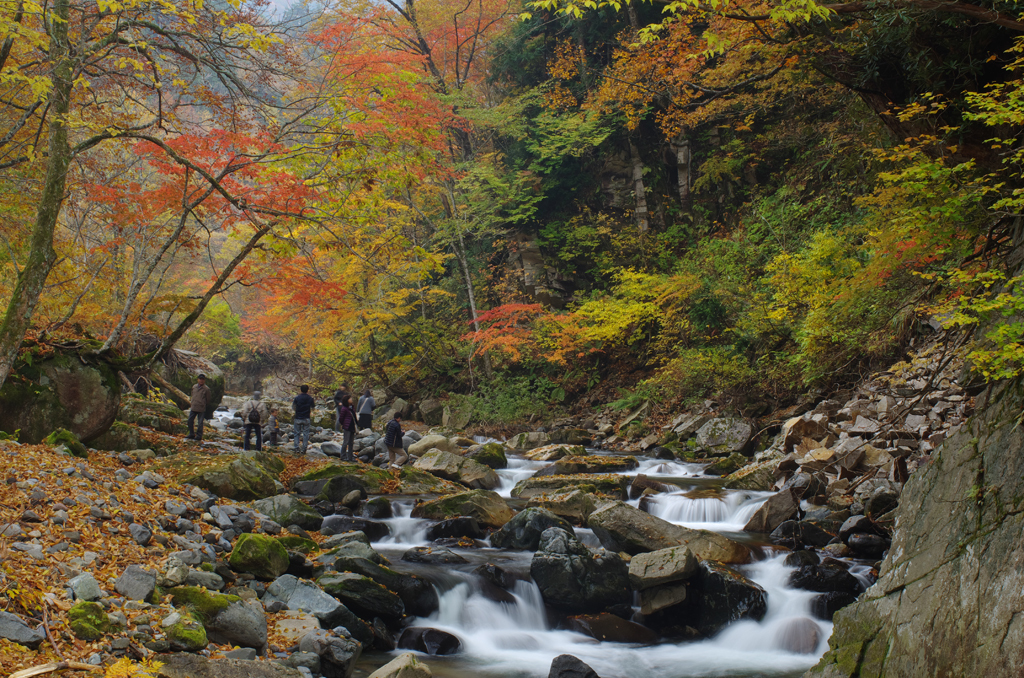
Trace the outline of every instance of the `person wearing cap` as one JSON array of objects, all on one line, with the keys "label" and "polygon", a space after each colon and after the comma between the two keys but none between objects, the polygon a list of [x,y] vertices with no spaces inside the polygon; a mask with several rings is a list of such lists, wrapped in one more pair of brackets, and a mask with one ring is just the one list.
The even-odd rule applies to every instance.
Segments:
[{"label": "person wearing cap", "polygon": [[[212,398],[212,393],[210,388],[206,384],[206,374],[199,374],[197,378],[197,382],[192,388],[190,404],[190,413],[187,421],[188,431],[186,439],[193,440],[202,441],[205,416]],[[198,419],[198,434],[195,433],[194,422]]]},{"label": "person wearing cap", "polygon": [[241,416],[244,426],[243,450],[250,450],[250,438],[253,431],[255,431],[256,445],[256,451],[262,451],[262,431],[263,423],[267,421],[268,417],[267,405],[261,401],[261,391],[254,391],[252,399],[244,405],[241,411]]}]

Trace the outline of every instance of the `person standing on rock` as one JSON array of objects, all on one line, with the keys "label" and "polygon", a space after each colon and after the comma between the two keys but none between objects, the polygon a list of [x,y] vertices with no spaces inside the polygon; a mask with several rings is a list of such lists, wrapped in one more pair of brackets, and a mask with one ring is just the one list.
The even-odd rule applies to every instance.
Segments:
[{"label": "person standing on rock", "polygon": [[341,424],[341,428],[344,435],[341,453],[341,461],[356,461],[354,454],[354,439],[356,423],[356,418],[355,411],[352,405],[352,395],[346,394],[338,406],[337,417]]},{"label": "person standing on rock", "polygon": [[[187,421],[188,431],[187,439],[191,440],[202,441],[205,417],[212,398],[212,391],[206,384],[206,374],[198,374],[197,383],[192,387],[190,403],[190,413]],[[198,434],[196,434],[194,423],[198,419]]]},{"label": "person standing on rock", "polygon": [[389,463],[392,468],[399,469],[408,461],[408,455],[405,451],[403,445],[403,434],[401,426],[401,412],[395,412],[394,417],[387,425],[385,431],[385,445],[388,449]]},{"label": "person standing on rock", "polygon": [[293,424],[294,432],[293,436],[294,450],[296,454],[300,453],[305,453],[309,442],[311,419],[311,413],[315,403],[314,399],[308,394],[309,386],[303,384],[300,388],[300,394],[294,398],[293,403],[294,419]]},{"label": "person standing on rock", "polygon": [[268,420],[268,444],[272,447],[276,447],[278,443],[278,437],[280,431],[277,425],[277,414],[278,410],[275,408],[271,408]]},{"label": "person standing on rock", "polygon": [[349,395],[349,384],[343,383],[335,393],[333,397],[336,415],[335,425],[334,429],[336,433],[342,431],[339,415],[340,410],[339,409],[345,396]]},{"label": "person standing on rock", "polygon": [[252,399],[244,405],[241,412],[244,429],[243,450],[250,450],[250,436],[255,430],[256,444],[256,451],[262,451],[262,427],[268,416],[267,407],[265,403],[261,402],[261,391],[254,391]]},{"label": "person standing on rock", "polygon": [[356,410],[358,417],[358,427],[360,430],[372,428],[372,414],[376,404],[371,391],[368,387],[358,400],[358,405]]}]

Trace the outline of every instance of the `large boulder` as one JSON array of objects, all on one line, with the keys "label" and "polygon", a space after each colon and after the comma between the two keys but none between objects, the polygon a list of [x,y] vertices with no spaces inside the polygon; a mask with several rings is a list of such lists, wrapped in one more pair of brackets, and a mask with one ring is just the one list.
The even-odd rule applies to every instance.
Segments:
[{"label": "large boulder", "polygon": [[569,629],[583,634],[602,642],[626,643],[644,645],[652,645],[658,642],[658,635],[653,631],[639,624],[606,612],[592,615],[578,615],[570,618],[568,624]]},{"label": "large boulder", "polygon": [[792,489],[787,489],[777,493],[769,498],[755,513],[744,527],[744,531],[750,532],[770,534],[784,522],[797,516],[799,511],[799,500]]},{"label": "large boulder", "polygon": [[761,587],[729,567],[713,561],[702,561],[687,588],[688,593],[684,603],[662,609],[646,617],[646,622],[654,628],[658,628],[670,635],[687,635],[686,626],[694,629],[703,637],[711,637],[729,624],[741,619],[762,620],[767,610],[767,594]]},{"label": "large boulder", "polygon": [[432,674],[430,669],[425,663],[418,661],[413,653],[405,653],[386,664],[370,674],[369,678],[431,678]]},{"label": "large boulder", "polygon": [[[317,489],[315,485],[306,485],[305,483],[330,480],[337,477],[347,477],[358,484],[358,488],[370,494],[450,494],[465,489],[461,485],[443,479],[409,465],[404,466],[398,473],[389,470],[363,464],[345,463],[326,466],[297,478],[293,484],[293,489],[301,494],[310,494],[311,491],[322,492],[327,486],[326,482]],[[337,492],[342,492],[340,486]]]},{"label": "large boulder", "polygon": [[436,398],[427,398],[419,403],[419,409],[423,423],[429,426],[437,426],[442,424],[442,419],[444,408],[444,403]]},{"label": "large boulder", "polygon": [[41,630],[31,628],[19,617],[8,612],[0,611],[0,638],[19,644],[34,650],[47,638]]},{"label": "large boulder", "polygon": [[145,399],[137,394],[130,394],[123,398],[117,417],[117,421],[151,428],[172,435],[184,433],[186,429],[181,410],[174,404],[160,403]]},{"label": "large boulder", "polygon": [[508,463],[503,446],[495,442],[490,442],[479,446],[475,449],[469,451],[464,455],[467,459],[471,459],[492,469],[502,469],[507,468]]},{"label": "large boulder", "polygon": [[750,452],[754,430],[751,424],[743,419],[724,417],[719,417],[706,422],[697,432],[697,439],[698,445],[707,451],[719,455],[726,456],[734,452],[746,454]]},{"label": "large boulder", "polygon": [[365,558],[357,557],[341,557],[335,561],[334,568],[341,572],[352,572],[368,577],[389,590],[395,592],[402,600],[407,614],[412,616],[427,617],[438,609],[439,601],[436,590],[430,582],[416,575],[401,574],[389,568]]},{"label": "large boulder", "polygon": [[629,576],[630,582],[634,589],[640,591],[665,584],[688,580],[697,572],[698,560],[687,547],[670,547],[656,551],[638,554],[633,557],[629,564]]},{"label": "large boulder", "polygon": [[625,562],[614,553],[595,553],[570,533],[558,527],[551,527],[542,534],[538,550],[532,558],[530,572],[546,603],[556,609],[573,614],[600,612],[612,606],[631,603],[632,594],[629,585],[628,568]]},{"label": "large boulder", "polygon": [[541,536],[544,531],[551,527],[560,527],[571,535],[575,535],[573,528],[566,520],[545,509],[537,508],[528,508],[516,515],[491,536],[491,545],[500,548],[504,548],[536,551],[539,546]]},{"label": "large boulder", "polygon": [[399,620],[405,613],[404,603],[398,595],[370,578],[359,574],[351,573],[331,573],[318,578],[317,583],[324,591],[337,598],[357,615],[364,619],[372,621],[375,616],[394,621]]},{"label": "large boulder", "polygon": [[443,409],[442,416],[442,425],[450,429],[457,430],[463,429],[471,422],[473,415],[473,409],[470,405],[454,406],[450,404],[446,404]]},{"label": "large boulder", "polygon": [[357,639],[364,643],[371,643],[373,639],[372,629],[339,601],[316,585],[286,574],[280,577],[270,584],[263,599],[264,606],[278,601],[283,603],[291,610],[308,612],[314,615],[325,628],[345,627]]},{"label": "large boulder", "polygon": [[228,561],[231,568],[237,571],[251,574],[260,579],[269,580],[275,579],[287,571],[289,563],[289,557],[285,548],[277,539],[268,536],[249,533],[242,533],[235,543]]},{"label": "large boulder", "polygon": [[262,649],[267,643],[267,622],[263,607],[255,600],[244,600],[238,596],[216,593],[197,587],[177,587],[171,590],[173,605],[187,609],[202,622],[209,640],[217,643]]},{"label": "large boulder", "polygon": [[586,429],[568,428],[557,429],[548,433],[548,438],[551,443],[556,444],[563,444],[576,446],[581,445],[589,445],[592,441],[592,436]]},{"label": "large boulder", "polygon": [[245,501],[260,499],[278,494],[282,488],[274,473],[250,457],[218,457],[210,463],[187,473],[181,478],[181,482],[194,485],[225,498]]},{"label": "large boulder", "polygon": [[587,524],[605,547],[615,552],[624,551],[632,555],[677,546],[686,546],[700,560],[715,560],[726,563],[748,563],[752,554],[749,548],[717,533],[705,530],[694,530],[670,523],[622,502],[609,502],[592,513]]},{"label": "large boulder", "polygon": [[[544,445],[533,449],[522,455],[532,461],[555,461],[567,456],[586,456],[586,449],[580,445],[568,445],[556,444],[554,445]],[[513,450],[518,450],[510,445]]]},{"label": "large boulder", "polygon": [[296,525],[306,530],[319,530],[323,522],[323,517],[295,496],[287,494],[281,494],[269,498],[256,501],[253,505],[256,510],[266,515],[272,520],[282,526],[288,527]]},{"label": "large boulder", "polygon": [[303,678],[305,674],[294,668],[290,668],[278,663],[261,661],[222,658],[218,659],[210,659],[191,653],[183,652],[181,653],[160,655],[159,666],[155,673],[156,678]]},{"label": "large boulder", "polygon": [[550,494],[534,496],[530,498],[527,504],[528,508],[536,507],[545,509],[567,520],[574,525],[585,526],[589,517],[604,499],[575,487],[569,487],[554,491]]},{"label": "large boulder", "polygon": [[513,498],[528,499],[568,488],[578,488],[585,492],[595,494],[602,494],[612,498],[627,499],[630,480],[629,476],[614,474],[579,474],[577,475],[561,475],[537,477],[531,477],[517,483],[510,493]]},{"label": "large boulder", "polygon": [[552,661],[549,671],[548,678],[600,678],[596,672],[588,665],[573,655],[564,654],[555,657]]},{"label": "large boulder", "polygon": [[731,489],[757,491],[770,491],[775,483],[775,470],[778,464],[779,457],[774,457],[750,464],[731,473],[725,479],[724,488]]},{"label": "large boulder", "polygon": [[13,370],[0,389],[0,430],[11,434],[20,429],[19,440],[24,443],[39,444],[53,430],[62,428],[72,432],[82,441],[88,443],[102,434],[113,424],[120,404],[121,388],[116,369],[101,361],[85,364],[80,353],[73,351],[61,352],[44,359],[39,356],[36,347],[30,347],[24,356],[35,355],[30,364],[23,356],[16,362]]},{"label": "large boulder", "polygon": [[355,665],[361,655],[362,645],[355,639],[337,635],[328,630],[314,630],[300,638],[299,650],[317,655],[320,659],[320,674],[325,678],[350,678],[355,669]]},{"label": "large boulder", "polygon": [[401,649],[408,649],[418,651],[432,656],[437,655],[442,656],[456,654],[461,650],[461,641],[454,635],[444,631],[427,627],[413,627],[405,628],[397,642],[397,647]]},{"label": "large boulder", "polygon": [[419,457],[434,449],[457,454],[461,454],[461,448],[452,440],[442,435],[427,435],[409,446],[408,452],[411,457]]},{"label": "large boulder", "polygon": [[473,489],[493,489],[500,484],[500,480],[492,469],[482,464],[458,455],[436,449],[432,449],[417,460],[414,466],[419,469],[448,480],[459,482]]},{"label": "large boulder", "polygon": [[506,442],[506,446],[516,452],[523,452],[548,445],[550,440],[548,434],[543,432],[525,432],[515,435]]},{"label": "large boulder", "polygon": [[412,517],[425,518],[438,521],[459,516],[470,516],[476,518],[480,524],[491,527],[500,528],[512,518],[514,513],[502,497],[493,491],[485,490],[472,490],[418,504],[412,511]]},{"label": "large boulder", "polygon": [[391,533],[387,523],[359,517],[353,517],[342,514],[336,514],[326,517],[323,521],[321,528],[321,534],[327,535],[342,534],[349,532],[362,532],[371,541],[379,541]]},{"label": "large boulder", "polygon": [[173,349],[163,362],[157,364],[157,369],[161,376],[185,394],[189,396],[199,374],[206,374],[206,385],[211,389],[211,396],[209,406],[206,412],[207,418],[212,418],[214,412],[224,396],[225,392],[225,375],[217,365],[193,352],[177,349]]},{"label": "large boulder", "polygon": [[534,477],[549,475],[563,475],[609,473],[635,469],[639,464],[634,456],[624,456],[590,455],[588,456],[567,456],[560,459],[548,466],[537,471]]},{"label": "large boulder", "polygon": [[125,452],[142,448],[146,446],[137,426],[126,424],[122,422],[115,421],[108,430],[91,441],[90,445],[99,450],[119,452]]}]

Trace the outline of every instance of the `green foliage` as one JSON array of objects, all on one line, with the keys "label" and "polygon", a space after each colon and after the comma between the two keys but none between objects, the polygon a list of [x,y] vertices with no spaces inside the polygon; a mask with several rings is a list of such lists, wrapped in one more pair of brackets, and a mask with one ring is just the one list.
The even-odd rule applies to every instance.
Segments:
[{"label": "green foliage", "polygon": [[550,419],[559,412],[558,405],[565,397],[565,390],[546,377],[526,375],[517,376],[499,373],[492,379],[479,385],[472,395],[452,394],[451,399],[452,407],[462,410],[469,408],[473,413],[472,422],[484,424],[507,424],[528,419],[532,416],[544,420]]}]

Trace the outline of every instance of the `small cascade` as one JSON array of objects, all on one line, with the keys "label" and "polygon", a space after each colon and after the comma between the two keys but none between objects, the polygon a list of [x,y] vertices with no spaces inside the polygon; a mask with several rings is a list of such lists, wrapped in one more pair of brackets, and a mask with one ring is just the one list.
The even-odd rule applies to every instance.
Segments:
[{"label": "small cascade", "polygon": [[653,495],[647,499],[647,509],[649,513],[670,522],[694,529],[707,529],[717,531],[740,531],[757,510],[772,493],[768,492],[737,491],[724,493],[720,496],[690,497],[688,492]]},{"label": "small cascade", "polygon": [[636,469],[621,473],[624,475],[631,475],[643,474],[653,478],[662,477],[680,478],[697,477],[702,475],[704,466],[701,464],[687,463],[648,458],[640,458]]},{"label": "small cascade", "polygon": [[507,498],[511,496],[511,492],[517,483],[533,476],[537,470],[549,465],[550,462],[540,462],[517,458],[509,458],[508,459],[508,468],[495,471],[500,479],[500,486],[494,490],[501,496]]},{"label": "small cascade", "polygon": [[390,534],[379,542],[380,544],[406,546],[404,547],[421,546],[427,543],[426,533],[432,522],[427,520],[410,517],[414,504],[410,501],[392,501],[393,518],[383,519],[390,529]]}]

